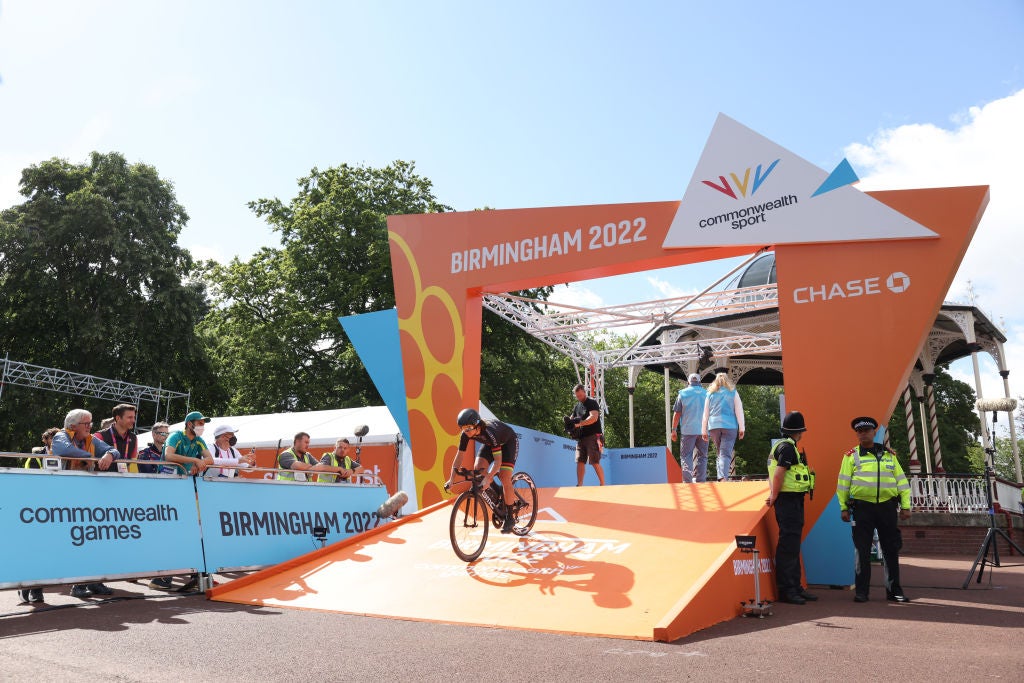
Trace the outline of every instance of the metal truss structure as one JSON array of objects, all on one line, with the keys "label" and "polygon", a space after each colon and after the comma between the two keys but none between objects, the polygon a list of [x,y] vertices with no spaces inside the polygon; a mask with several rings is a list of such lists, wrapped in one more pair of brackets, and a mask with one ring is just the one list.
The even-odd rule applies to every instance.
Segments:
[{"label": "metal truss structure", "polygon": [[156,414],[159,419],[161,404],[165,405],[165,415],[169,408],[172,399],[184,398],[188,407],[190,394],[172,391],[158,387],[152,387],[35,365],[11,360],[5,356],[0,383],[0,398],[5,385],[21,386],[95,398],[117,402],[129,403],[138,407],[143,401],[156,403]]}]

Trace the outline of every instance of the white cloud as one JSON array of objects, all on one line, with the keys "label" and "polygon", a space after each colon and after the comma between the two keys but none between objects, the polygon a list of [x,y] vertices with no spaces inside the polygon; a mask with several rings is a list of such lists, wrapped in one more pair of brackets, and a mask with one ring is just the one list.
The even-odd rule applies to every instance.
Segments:
[{"label": "white cloud", "polygon": [[[852,144],[845,149],[846,156],[863,177],[858,187],[863,190],[982,185],[990,185],[990,201],[946,299],[971,304],[969,289],[974,289],[974,302],[1009,338],[1004,347],[1013,396],[1024,392],[1024,311],[1018,301],[1024,240],[1024,193],[1020,189],[1024,184],[1024,137],[1019,130],[1024,119],[1024,90],[953,117],[949,129],[927,124],[908,125],[881,131],[866,144]],[[980,353],[979,361],[983,395],[990,398],[1004,396],[1002,379],[987,353]],[[974,387],[973,369],[968,359],[954,364],[952,374]]]},{"label": "white cloud", "polygon": [[557,285],[548,300],[552,303],[557,303],[591,309],[599,308],[605,305],[601,297],[595,292],[577,283],[570,283],[563,285]]},{"label": "white cloud", "polygon": [[645,279],[649,285],[655,289],[661,296],[661,298],[678,298],[697,293],[693,288],[684,289],[677,286],[671,282],[648,274]]},{"label": "white cloud", "polygon": [[194,244],[186,247],[196,261],[214,260],[222,264],[228,264],[233,256],[225,256],[218,248],[207,245],[199,244]]}]

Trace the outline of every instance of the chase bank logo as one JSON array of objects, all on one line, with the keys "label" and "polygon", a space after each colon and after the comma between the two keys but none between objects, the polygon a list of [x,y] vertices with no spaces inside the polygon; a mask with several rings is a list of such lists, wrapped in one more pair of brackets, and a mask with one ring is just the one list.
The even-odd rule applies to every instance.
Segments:
[{"label": "chase bank logo", "polygon": [[886,286],[892,293],[901,293],[905,291],[909,288],[911,281],[909,276],[902,272],[898,271],[889,275],[886,281]]},{"label": "chase bank logo", "polygon": [[780,159],[776,159],[765,170],[762,164],[758,164],[754,172],[751,186],[751,170],[750,166],[743,172],[742,179],[735,172],[729,173],[732,183],[723,175],[719,175],[719,183],[709,180],[701,180],[703,184],[736,200],[741,196],[745,198],[749,196],[754,195],[779,163]]},{"label": "chase bank logo", "polygon": [[[829,282],[796,288],[793,293],[794,303],[802,304],[829,301],[835,299],[846,299],[883,294],[881,287],[881,277],[867,277],[869,278],[851,280],[843,282]],[[909,289],[911,282],[910,276],[903,272],[897,271],[888,275],[885,281],[885,286],[888,291],[894,294],[900,294]]]}]

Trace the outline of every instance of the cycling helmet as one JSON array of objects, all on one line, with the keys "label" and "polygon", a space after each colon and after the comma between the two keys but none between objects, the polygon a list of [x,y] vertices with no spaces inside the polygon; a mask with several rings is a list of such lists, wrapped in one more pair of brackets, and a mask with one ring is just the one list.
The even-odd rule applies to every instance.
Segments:
[{"label": "cycling helmet", "polygon": [[794,433],[807,431],[803,415],[797,411],[787,413],[782,422],[781,428],[783,432]]},{"label": "cycling helmet", "polygon": [[482,419],[478,412],[471,408],[466,408],[459,413],[457,421],[460,428],[468,425],[476,425],[480,423]]}]

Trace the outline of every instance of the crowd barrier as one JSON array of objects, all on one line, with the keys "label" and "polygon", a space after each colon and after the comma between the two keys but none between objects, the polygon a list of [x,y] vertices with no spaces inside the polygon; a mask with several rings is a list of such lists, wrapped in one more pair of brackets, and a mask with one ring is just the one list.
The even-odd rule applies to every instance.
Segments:
[{"label": "crowd barrier", "polygon": [[52,469],[0,468],[0,526],[8,551],[0,569],[0,589],[126,579],[161,575],[253,569],[279,563],[326,543],[332,543],[362,531],[376,521],[376,510],[389,496],[384,486],[339,483],[304,483],[247,478],[201,477],[173,474],[87,472]]}]

